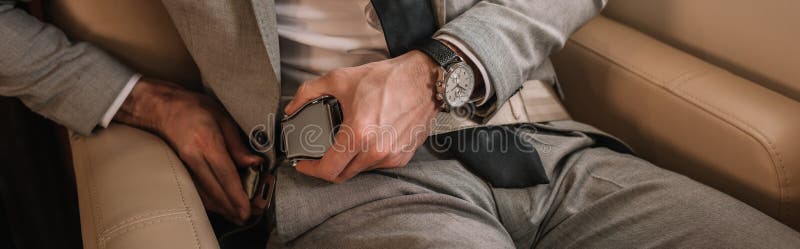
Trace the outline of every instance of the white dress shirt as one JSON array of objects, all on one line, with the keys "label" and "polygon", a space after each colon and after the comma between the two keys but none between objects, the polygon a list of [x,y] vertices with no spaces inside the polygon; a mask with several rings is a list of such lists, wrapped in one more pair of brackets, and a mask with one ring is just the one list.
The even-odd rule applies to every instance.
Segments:
[{"label": "white dress shirt", "polygon": [[141,79],[142,75],[140,74],[136,74],[131,77],[122,90],[106,111],[102,117],[98,125],[106,129],[126,99],[130,94],[137,82]]}]

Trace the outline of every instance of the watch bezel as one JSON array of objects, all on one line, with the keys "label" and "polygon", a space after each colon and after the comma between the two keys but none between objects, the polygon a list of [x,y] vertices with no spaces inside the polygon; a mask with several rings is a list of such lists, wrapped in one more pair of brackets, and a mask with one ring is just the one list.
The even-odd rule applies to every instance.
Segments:
[{"label": "watch bezel", "polygon": [[[441,90],[440,94],[443,102],[448,109],[457,108],[464,106],[470,102],[470,98],[472,94],[475,90],[475,74],[472,69],[464,60],[459,57],[456,58],[458,59],[444,67],[444,75],[440,80]],[[447,97],[447,93],[449,89],[447,89],[447,84],[448,80],[453,73],[459,68],[463,68],[468,71],[471,76],[472,81],[471,83],[472,87],[469,93],[467,93],[466,98],[460,105],[455,105],[449,101]]]}]

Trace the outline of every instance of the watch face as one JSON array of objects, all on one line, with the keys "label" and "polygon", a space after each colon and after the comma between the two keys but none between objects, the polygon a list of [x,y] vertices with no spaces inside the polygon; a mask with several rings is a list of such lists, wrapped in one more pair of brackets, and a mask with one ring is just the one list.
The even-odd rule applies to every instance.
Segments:
[{"label": "watch face", "polygon": [[444,98],[447,104],[451,107],[460,107],[467,103],[474,89],[474,75],[472,69],[464,62],[452,65],[448,70],[445,80],[445,94]]}]

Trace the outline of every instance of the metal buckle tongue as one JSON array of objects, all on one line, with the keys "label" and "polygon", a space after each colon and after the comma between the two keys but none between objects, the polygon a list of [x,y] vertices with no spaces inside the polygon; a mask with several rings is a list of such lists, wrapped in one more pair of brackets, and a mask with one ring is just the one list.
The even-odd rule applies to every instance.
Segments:
[{"label": "metal buckle tongue", "polygon": [[280,124],[281,130],[280,134],[281,144],[281,151],[286,159],[293,168],[299,160],[319,160],[331,145],[332,146],[334,137],[342,121],[343,117],[340,106],[337,100],[330,96],[322,96],[306,103],[295,112],[283,118]]},{"label": "metal buckle tongue", "polygon": [[269,204],[275,187],[275,178],[274,176],[265,165],[256,165],[241,169],[239,173],[246,196],[250,199],[252,207],[261,207],[265,210],[269,208]]},{"label": "metal buckle tongue", "polygon": [[250,200],[251,207],[254,209],[261,209],[261,215],[249,218],[245,224],[234,228],[219,235],[217,239],[221,243],[229,238],[235,235],[251,229],[264,220],[270,207],[273,198],[276,182],[274,175],[266,165],[252,165],[254,166],[239,169],[239,173],[246,194]]}]

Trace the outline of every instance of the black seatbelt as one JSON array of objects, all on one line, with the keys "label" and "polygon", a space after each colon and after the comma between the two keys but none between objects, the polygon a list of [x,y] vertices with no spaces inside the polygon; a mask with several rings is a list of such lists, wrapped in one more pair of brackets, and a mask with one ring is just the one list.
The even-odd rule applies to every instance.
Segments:
[{"label": "black seatbelt", "polygon": [[380,21],[389,51],[392,57],[396,57],[414,49],[431,38],[438,28],[436,17],[431,4],[430,0],[371,0],[373,7]]}]

